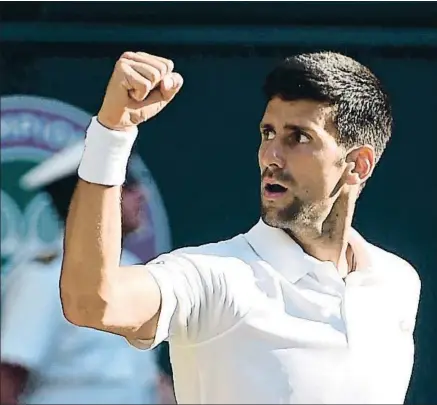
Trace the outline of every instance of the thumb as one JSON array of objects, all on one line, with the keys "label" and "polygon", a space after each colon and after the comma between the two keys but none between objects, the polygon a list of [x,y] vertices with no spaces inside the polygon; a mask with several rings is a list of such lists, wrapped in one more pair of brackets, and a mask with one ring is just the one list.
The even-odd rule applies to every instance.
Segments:
[{"label": "thumb", "polygon": [[183,84],[183,79],[181,75],[175,72],[174,72],[164,77],[160,84],[160,91],[164,100],[169,101],[174,97],[181,88]]}]

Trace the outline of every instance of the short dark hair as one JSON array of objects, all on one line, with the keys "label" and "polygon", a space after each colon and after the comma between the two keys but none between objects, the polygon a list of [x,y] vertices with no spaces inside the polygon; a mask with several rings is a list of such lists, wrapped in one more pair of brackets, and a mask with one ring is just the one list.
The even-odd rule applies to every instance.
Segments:
[{"label": "short dark hair", "polygon": [[391,136],[393,119],[389,100],[378,79],[369,69],[353,59],[338,53],[330,52],[318,52],[314,53],[301,54],[287,58],[267,75],[263,89],[268,101],[275,97],[290,101],[305,99],[327,103],[334,108],[333,118],[338,134],[338,142],[347,148],[367,144],[374,146],[377,161],[383,152]]}]

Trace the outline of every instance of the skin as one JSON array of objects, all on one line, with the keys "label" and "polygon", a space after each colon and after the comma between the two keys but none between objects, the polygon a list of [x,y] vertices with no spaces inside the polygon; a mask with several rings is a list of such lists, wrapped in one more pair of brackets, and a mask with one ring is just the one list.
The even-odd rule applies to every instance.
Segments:
[{"label": "skin", "polygon": [[[356,200],[361,186],[372,173],[375,161],[372,147],[365,145],[346,151],[336,142],[336,132],[331,120],[332,113],[328,106],[304,100],[289,102],[275,98],[268,103],[261,125],[273,127],[274,136],[262,139],[259,155],[260,167],[265,180],[267,174],[281,178],[289,189],[288,194],[274,201],[262,198],[263,216],[268,223],[281,227],[311,255],[319,259],[332,261],[342,275],[348,273],[348,236]],[[161,305],[161,294],[158,285],[144,266],[131,266],[127,270],[119,264],[122,235],[120,201],[121,191],[119,186],[104,186],[79,180],[70,207],[66,228],[63,264],[60,285],[61,299],[65,317],[74,324],[118,334],[131,339],[150,339],[155,336]],[[157,114],[171,102],[183,85],[182,77],[174,71],[174,63],[168,59],[140,52],[125,52],[116,64],[97,118],[102,125],[113,130],[128,131]],[[294,135],[286,128],[286,124],[309,127],[310,143],[302,144],[293,140]]]},{"label": "skin", "polygon": [[[375,161],[373,148],[367,145],[347,150],[337,142],[338,136],[332,120],[332,109],[327,105],[309,100],[286,101],[274,96],[268,103],[260,124],[261,140],[258,157],[261,174],[261,196],[262,218],[269,225],[283,229],[311,255],[323,261],[333,261],[343,277],[349,272],[348,258],[350,262],[352,253],[347,242],[350,227],[361,184],[371,175]],[[272,196],[265,189],[267,183],[279,183],[287,189],[283,194]]]},{"label": "skin", "polygon": [[[117,186],[108,187],[79,180],[72,199],[66,225],[64,256],[60,282],[60,292],[64,315],[71,323],[121,335],[131,339],[149,339],[155,336],[161,304],[161,292],[153,278],[143,266],[120,267],[122,231],[122,222],[120,206],[121,188]],[[173,72],[174,66],[172,61],[161,57],[140,52],[125,52],[117,61],[97,118],[102,125],[110,129],[129,132],[134,127],[156,115],[170,102],[182,87],[183,80],[180,74]]]}]

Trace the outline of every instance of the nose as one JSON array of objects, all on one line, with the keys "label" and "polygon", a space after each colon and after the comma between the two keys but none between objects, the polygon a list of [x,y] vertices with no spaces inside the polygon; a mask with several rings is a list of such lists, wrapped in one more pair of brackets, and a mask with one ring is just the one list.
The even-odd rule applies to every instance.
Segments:
[{"label": "nose", "polygon": [[282,151],[282,147],[277,141],[273,140],[266,144],[261,147],[260,154],[260,162],[263,167],[275,166],[279,168],[284,168],[285,164],[285,160]]}]

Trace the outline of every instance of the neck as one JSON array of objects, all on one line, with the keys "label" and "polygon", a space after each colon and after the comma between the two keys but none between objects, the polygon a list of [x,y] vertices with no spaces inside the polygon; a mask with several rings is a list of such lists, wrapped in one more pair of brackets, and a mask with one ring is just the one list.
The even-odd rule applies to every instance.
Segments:
[{"label": "neck", "polygon": [[340,197],[335,202],[331,209],[327,211],[320,221],[314,224],[302,226],[293,226],[285,231],[302,247],[305,252],[321,261],[330,261],[336,266],[341,276],[344,277],[348,274],[352,266],[352,252],[348,242],[349,238],[349,233],[352,226],[352,220],[355,207],[355,201],[351,198],[346,196]]}]

